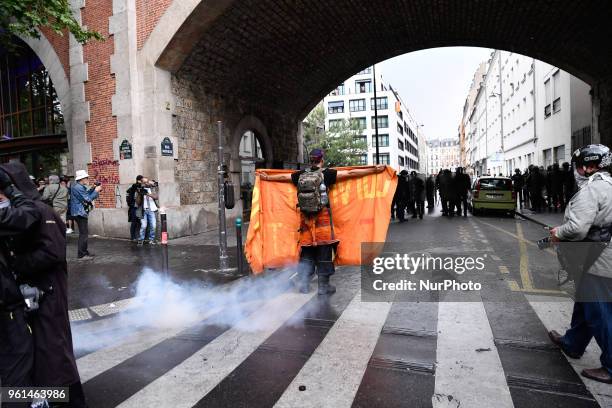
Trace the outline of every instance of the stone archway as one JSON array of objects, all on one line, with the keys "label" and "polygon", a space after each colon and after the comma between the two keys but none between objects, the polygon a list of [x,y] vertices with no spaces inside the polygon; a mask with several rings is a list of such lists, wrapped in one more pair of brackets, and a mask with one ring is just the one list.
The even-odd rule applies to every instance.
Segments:
[{"label": "stone archway", "polygon": [[59,100],[64,117],[64,124],[66,131],[68,144],[70,153],[74,152],[72,132],[72,101],[70,93],[70,82],[58,55],[49,41],[42,32],[39,32],[40,36],[36,38],[19,35],[18,37],[29,46],[42,62],[46,69],[52,82]]},{"label": "stone archway", "polygon": [[[552,64],[587,82],[594,87],[594,97],[601,100],[602,128],[612,141],[612,100],[609,92],[612,75],[612,55],[600,51],[607,49],[606,39],[612,37],[612,27],[609,23],[610,9],[606,4],[598,2],[582,3],[565,0],[555,3],[555,12],[551,13],[548,3],[528,0],[473,2],[446,0],[433,2],[406,0],[383,0],[375,2],[364,0],[340,0],[325,4],[311,3],[292,7],[273,0],[218,0],[198,3],[156,61],[158,67],[188,77],[212,95],[228,95],[256,108],[258,116],[284,116],[299,122],[319,100],[345,78],[374,63],[402,54],[423,49],[448,46],[474,46],[500,49],[527,55]],[[268,125],[272,139],[276,140],[271,121]]]}]

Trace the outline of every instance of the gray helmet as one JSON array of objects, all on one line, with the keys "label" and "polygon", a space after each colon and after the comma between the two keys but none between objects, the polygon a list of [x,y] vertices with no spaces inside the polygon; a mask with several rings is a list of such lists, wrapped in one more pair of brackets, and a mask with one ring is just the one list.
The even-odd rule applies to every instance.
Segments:
[{"label": "gray helmet", "polygon": [[572,162],[576,164],[576,166],[586,166],[594,164],[600,169],[607,168],[612,164],[612,156],[610,150],[607,146],[600,144],[591,144],[576,150],[572,155]]}]

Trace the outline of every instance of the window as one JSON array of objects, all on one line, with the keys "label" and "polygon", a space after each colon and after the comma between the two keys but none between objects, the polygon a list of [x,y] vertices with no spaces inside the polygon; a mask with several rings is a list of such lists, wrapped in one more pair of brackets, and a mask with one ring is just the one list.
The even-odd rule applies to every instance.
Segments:
[{"label": "window", "polygon": [[332,130],[341,126],[343,121],[342,119],[330,119],[329,122],[329,129]]},{"label": "window", "polygon": [[342,83],[335,89],[330,93],[330,95],[335,96],[340,95],[344,95],[345,93],[344,83]]},{"label": "window", "polygon": [[559,112],[561,107],[560,98],[560,72],[558,69],[553,75],[552,77],[553,81],[553,96],[552,94],[553,100],[553,113],[555,113]]},{"label": "window", "polygon": [[[379,153],[379,163],[385,165],[389,165],[390,163],[390,157],[389,153]],[[373,163],[376,163],[376,154],[373,154]]]},{"label": "window", "polygon": [[543,151],[544,165],[546,167],[550,165],[552,165],[552,158],[551,149],[547,149]]},{"label": "window", "polygon": [[365,135],[358,135],[354,137],[354,141],[357,143],[363,143],[367,145],[367,136]]},{"label": "window", "polygon": [[398,123],[397,126],[398,134],[399,132],[402,136],[403,134],[403,129],[402,125]]},{"label": "window", "polygon": [[359,75],[370,74],[372,72],[372,68],[370,67],[367,68],[361,71],[356,75]]},{"label": "window", "polygon": [[344,101],[329,101],[328,104],[328,113],[332,114],[335,113],[343,113],[344,111]]},{"label": "window", "polygon": [[65,134],[63,113],[55,89],[47,71],[38,57],[27,45],[20,42],[21,46],[18,55],[7,54],[7,59],[4,54],[0,60],[0,114],[0,137],[10,139],[20,137]]},{"label": "window", "polygon": [[398,139],[398,149],[400,150],[404,150],[404,143],[402,141]]},{"label": "window", "polygon": [[371,86],[371,81],[369,80],[361,80],[359,81],[355,81],[356,94],[357,93],[368,93],[372,91]]},{"label": "window", "polygon": [[400,119],[403,119],[403,113],[400,109],[398,112],[397,110],[397,114]]},{"label": "window", "polygon": [[[387,134],[379,134],[378,137],[379,143],[379,147],[389,147],[389,135]],[[373,142],[373,147],[377,146],[376,145],[376,136],[374,135],[372,136]]]},{"label": "window", "polygon": [[398,162],[399,166],[404,166],[404,158],[402,156],[398,156]]},{"label": "window", "polygon": [[367,122],[365,117],[360,117],[356,118],[351,118],[350,121],[351,121],[351,125],[357,127],[362,130],[367,128]]},{"label": "window", "polygon": [[359,99],[355,100],[350,100],[349,103],[349,108],[350,112],[354,112],[365,111],[366,109],[365,103],[365,99]]},{"label": "window", "polygon": [[364,155],[358,155],[358,164],[361,165],[367,165],[367,154],[362,154]]},{"label": "window", "polygon": [[[388,108],[388,102],[387,97],[377,97],[376,100],[376,109],[380,110],[384,110]],[[371,98],[371,109],[374,110],[375,108],[375,102],[374,98]]]},{"label": "window", "polygon": [[565,145],[559,145],[554,148],[553,156],[553,161],[559,163],[561,163],[565,161]]},{"label": "window", "polygon": [[[388,120],[388,116],[384,115],[386,116],[378,116],[378,121],[377,126],[379,129],[382,128],[388,128],[389,126]],[[376,127],[375,117],[373,117],[371,118],[372,128],[374,128]]]},{"label": "window", "polygon": [[545,117],[549,117],[551,114],[551,86],[550,79],[548,79],[544,82],[545,94],[545,107],[544,109]]}]

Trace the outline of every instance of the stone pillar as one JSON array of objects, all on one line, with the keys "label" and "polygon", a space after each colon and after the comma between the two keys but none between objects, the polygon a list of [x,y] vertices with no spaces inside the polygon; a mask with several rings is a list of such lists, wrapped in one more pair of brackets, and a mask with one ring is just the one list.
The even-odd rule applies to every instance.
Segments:
[{"label": "stone pillar", "polygon": [[[69,139],[69,147],[72,158],[73,174],[78,170],[87,169],[87,164],[92,161],[91,148],[90,144],[87,140],[86,131],[86,123],[90,118],[90,110],[89,103],[85,99],[85,89],[84,84],[88,79],[88,64],[84,62],[83,51],[83,46],[75,40],[71,33],[69,39],[70,90],[70,97],[72,110],[70,127],[71,135]],[[81,23],[81,10],[85,5],[85,0],[71,0],[71,8],[76,19]]]}]

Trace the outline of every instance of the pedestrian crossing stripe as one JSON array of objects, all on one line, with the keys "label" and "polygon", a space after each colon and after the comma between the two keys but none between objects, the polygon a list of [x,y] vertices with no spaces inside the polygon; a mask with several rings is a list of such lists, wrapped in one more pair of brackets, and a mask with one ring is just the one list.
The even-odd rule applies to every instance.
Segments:
[{"label": "pedestrian crossing stripe", "polygon": [[[407,391],[403,400],[377,406],[412,406],[432,405],[437,408],[452,406],[487,407],[513,407],[513,400],[510,396],[512,386],[501,362],[497,344],[482,302],[437,303],[437,329],[436,352],[435,385],[426,401],[413,402],[417,395]],[[159,406],[185,407],[202,406],[201,399],[222,382],[236,373],[236,370],[255,349],[264,345],[270,335],[280,324],[303,324],[295,319],[298,308],[314,300],[321,306],[328,302],[338,304],[336,298],[322,300],[311,294],[285,293],[256,304],[254,317],[266,320],[269,326],[261,330],[252,330],[238,323],[166,370],[154,380],[145,382],[132,394],[114,405],[122,407]],[[360,295],[352,296],[349,304],[340,308],[337,321],[329,320],[331,327],[312,355],[301,357],[297,351],[297,361],[303,361],[298,373],[278,396],[275,406],[324,407],[351,406],[377,341],[386,331],[383,326],[390,317],[391,304],[383,302],[373,303],[361,302]],[[78,363],[82,379],[87,385],[126,360],[132,359],[140,350],[149,350],[161,341],[175,335],[180,329],[157,333],[144,331],[118,345],[103,348],[79,359]],[[257,383],[258,377],[254,371],[251,381],[243,383],[244,387],[266,387]],[[375,369],[390,370],[406,370],[407,364],[391,366],[379,366]],[[417,332],[406,331],[406,336],[431,340],[431,336],[420,337]],[[110,406],[104,404],[105,398],[98,398],[91,408]],[[545,324],[550,325],[535,303],[531,304]],[[122,387],[122,384],[105,383],[105,392],[113,393],[111,386]],[[591,387],[598,400],[605,397],[605,393]],[[408,313],[401,317],[407,321],[414,321],[416,315]],[[566,310],[559,320],[569,319]],[[191,341],[186,335],[176,341]],[[592,345],[594,355],[598,353],[596,346]],[[515,281],[511,281],[516,288],[521,289]],[[148,373],[134,373],[148,377]],[[142,382],[135,378],[135,385]]]}]

